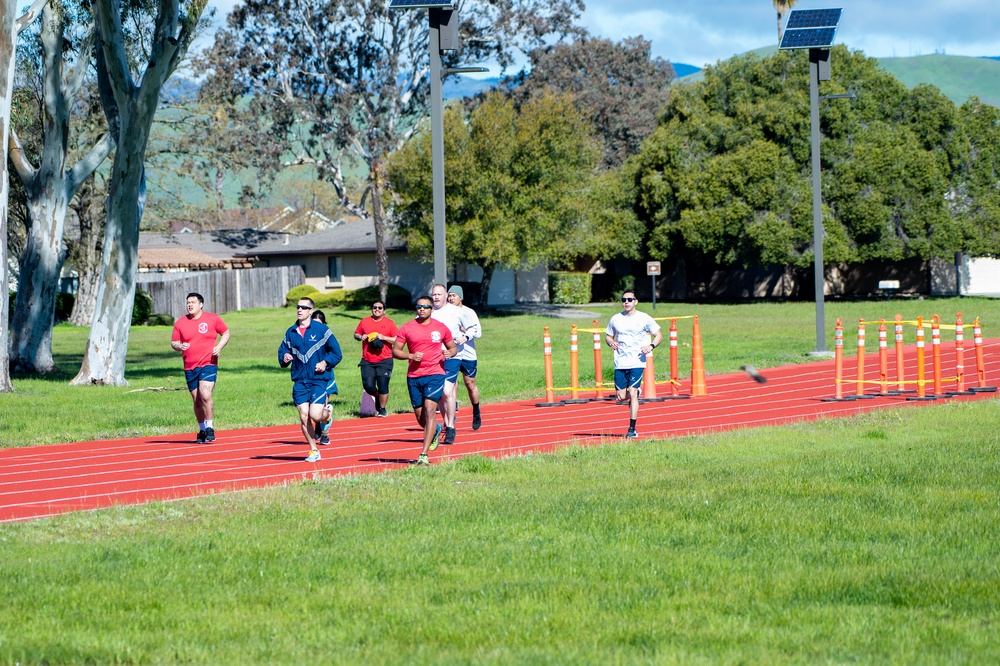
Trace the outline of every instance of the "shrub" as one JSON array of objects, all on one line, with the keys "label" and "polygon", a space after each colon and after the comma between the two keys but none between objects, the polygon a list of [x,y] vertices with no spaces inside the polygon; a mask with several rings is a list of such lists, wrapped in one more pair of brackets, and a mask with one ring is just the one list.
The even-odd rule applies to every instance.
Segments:
[{"label": "shrub", "polygon": [[588,273],[564,272],[549,272],[549,292],[550,302],[556,304],[584,304],[590,302],[592,276]]},{"label": "shrub", "polygon": [[149,293],[136,289],[133,306],[133,310],[131,322],[131,326],[141,325],[145,322],[152,312],[152,299]]},{"label": "shrub", "polygon": [[313,300],[317,309],[334,309],[343,306],[345,290],[337,290],[325,293],[320,293],[309,295]]},{"label": "shrub", "polygon": [[307,297],[315,299],[315,294],[319,293],[318,289],[311,285],[304,284],[291,288],[286,294],[286,306],[295,304],[300,298]]},{"label": "shrub", "polygon": [[174,318],[170,314],[160,313],[153,313],[146,320],[145,325],[150,326],[173,326],[175,322]]}]

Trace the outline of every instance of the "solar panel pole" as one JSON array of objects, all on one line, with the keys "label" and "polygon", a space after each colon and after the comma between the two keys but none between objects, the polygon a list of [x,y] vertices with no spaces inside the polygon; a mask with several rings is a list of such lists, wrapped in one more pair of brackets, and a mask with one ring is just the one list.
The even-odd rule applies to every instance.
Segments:
[{"label": "solar panel pole", "polygon": [[434,279],[437,284],[447,284],[445,217],[444,145],[443,136],[443,89],[440,33],[442,20],[441,12],[451,10],[429,9],[430,86],[431,90],[431,132],[432,154],[432,193],[434,254]]},{"label": "solar panel pole", "polygon": [[813,210],[814,270],[816,318],[816,346],[813,353],[817,355],[829,354],[825,344],[825,317],[824,310],[825,288],[825,276],[823,252],[824,230],[823,226],[821,200],[819,98],[820,58],[821,54],[819,49],[809,49],[811,149]]}]

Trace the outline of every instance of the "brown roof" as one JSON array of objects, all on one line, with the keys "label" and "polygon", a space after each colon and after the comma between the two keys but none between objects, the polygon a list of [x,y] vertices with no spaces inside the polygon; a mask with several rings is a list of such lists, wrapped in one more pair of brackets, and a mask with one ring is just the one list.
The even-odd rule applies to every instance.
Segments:
[{"label": "brown roof", "polygon": [[234,259],[218,259],[193,249],[181,247],[171,248],[140,248],[138,252],[139,269],[170,269],[185,268],[191,270],[204,270],[238,268],[252,267],[252,263],[246,260]]}]

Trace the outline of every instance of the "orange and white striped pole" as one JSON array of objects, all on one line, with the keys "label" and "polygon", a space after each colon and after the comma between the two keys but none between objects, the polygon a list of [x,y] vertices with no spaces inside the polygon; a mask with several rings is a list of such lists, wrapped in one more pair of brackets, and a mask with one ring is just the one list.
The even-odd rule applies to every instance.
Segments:
[{"label": "orange and white striped pole", "polygon": [[959,393],[965,393],[964,380],[964,323],[962,319],[962,312],[956,313],[955,336],[956,368],[956,391]]},{"label": "orange and white striped pole", "polygon": [[921,399],[925,399],[925,359],[923,317],[918,315],[917,322],[916,336],[917,358],[917,397]]},{"label": "orange and white striped pole", "polygon": [[842,388],[843,372],[843,334],[842,321],[839,317],[836,321],[835,334],[835,396],[836,400],[843,400]]},{"label": "orange and white striped pole", "polygon": [[978,316],[973,324],[975,354],[977,366],[977,388],[981,390],[986,388],[985,368],[984,359],[982,333]]},{"label": "orange and white striped pole", "polygon": [[646,356],[646,361],[644,370],[642,391],[644,400],[657,400],[657,392],[655,378],[655,373],[653,353],[652,350]]},{"label": "orange and white striped pole", "polygon": [[904,342],[902,318],[900,313],[895,316],[895,340],[897,381],[898,383],[897,390],[901,393],[905,392],[904,356]]},{"label": "orange and white striped pole", "polygon": [[676,319],[671,319],[669,331],[669,357],[670,369],[671,391],[671,396],[676,398],[679,394],[679,387],[678,334],[678,330],[676,326]]},{"label": "orange and white striped pole", "polygon": [[933,378],[934,396],[942,396],[941,375],[940,327],[940,317],[935,314],[931,317],[932,347],[932,364]]},{"label": "orange and white striped pole", "polygon": [[593,335],[594,361],[595,373],[596,399],[600,400],[604,398],[603,383],[602,352],[603,348],[599,329],[599,323],[596,319],[592,321],[594,330]]},{"label": "orange and white striped pole", "polygon": [[552,348],[549,327],[545,326],[543,336],[543,350],[546,392],[546,401],[550,403],[554,402],[554,388],[553,375]]},{"label": "orange and white striped pole", "polygon": [[707,388],[705,378],[705,372],[699,319],[696,314],[693,318],[692,335],[692,360],[691,383],[691,393],[692,397],[707,395]]},{"label": "orange and white striped pole", "polygon": [[579,396],[579,368],[578,364],[579,358],[577,325],[573,324],[571,328],[570,341],[570,381],[571,399],[576,400]]},{"label": "orange and white striped pole", "polygon": [[856,392],[856,396],[862,396],[864,393],[864,388],[865,372],[864,368],[865,360],[865,332],[864,319],[859,320],[857,335],[857,353]]},{"label": "orange and white striped pole", "polygon": [[883,395],[888,394],[888,390],[887,331],[884,318],[882,319],[878,330],[879,340],[879,369],[880,391]]}]

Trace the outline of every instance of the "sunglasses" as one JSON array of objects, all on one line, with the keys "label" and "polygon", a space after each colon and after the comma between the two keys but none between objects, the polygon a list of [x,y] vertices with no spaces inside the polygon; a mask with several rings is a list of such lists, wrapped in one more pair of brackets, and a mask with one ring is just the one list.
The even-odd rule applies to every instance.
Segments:
[{"label": "sunglasses", "polygon": [[431,305],[423,304],[418,304],[414,307],[417,309],[431,309],[432,307]]},{"label": "sunglasses", "polygon": [[313,308],[309,306],[300,305],[296,305],[296,309],[299,310],[312,310]]},{"label": "sunglasses", "polygon": [[626,297],[621,298],[622,302],[630,302],[638,300],[636,298]]},{"label": "sunglasses", "polygon": [[381,306],[372,306],[371,309],[374,310],[382,310],[385,308]]}]

